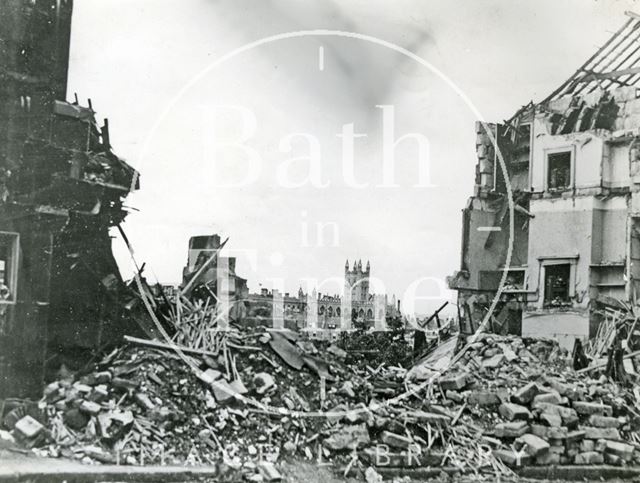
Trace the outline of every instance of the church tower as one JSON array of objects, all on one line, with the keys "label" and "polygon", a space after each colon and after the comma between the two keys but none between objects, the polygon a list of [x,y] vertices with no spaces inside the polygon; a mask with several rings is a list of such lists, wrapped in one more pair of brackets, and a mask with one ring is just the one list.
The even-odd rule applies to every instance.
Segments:
[{"label": "church tower", "polygon": [[367,260],[366,269],[362,270],[362,260],[354,261],[352,270],[349,269],[349,263],[347,259],[345,266],[345,293],[351,293],[351,300],[355,303],[360,303],[367,302],[369,297],[369,287],[370,265]]}]

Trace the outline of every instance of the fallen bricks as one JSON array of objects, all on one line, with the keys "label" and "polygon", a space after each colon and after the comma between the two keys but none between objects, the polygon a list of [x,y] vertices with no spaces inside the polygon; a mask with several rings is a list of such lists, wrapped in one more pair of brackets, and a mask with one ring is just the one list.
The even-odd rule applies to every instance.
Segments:
[{"label": "fallen bricks", "polygon": [[[90,371],[48,385],[39,404],[41,414],[5,417],[5,425],[20,443],[41,455],[71,457],[87,462],[134,464],[146,463],[193,464],[222,461],[251,478],[277,478],[275,466],[258,467],[257,459],[273,463],[284,457],[327,460],[359,468],[376,467],[413,468],[454,465],[462,472],[512,476],[512,469],[526,465],[597,464],[625,465],[639,462],[635,398],[632,392],[603,378],[593,379],[573,372],[555,343],[483,334],[456,357],[450,368],[442,375],[420,382],[410,374],[429,375],[428,357],[420,371],[409,371],[409,367],[347,363],[350,354],[335,344],[306,341],[296,334],[277,334],[261,330],[231,332],[216,351],[185,352],[182,357],[164,347],[130,344],[108,355]],[[324,417],[305,417],[306,412],[316,412]],[[408,397],[395,399],[409,389]],[[305,363],[312,356],[314,364]]]},{"label": "fallen bricks", "polygon": [[[635,449],[640,441],[636,432],[638,421],[635,408],[636,400],[633,392],[604,378],[592,379],[577,375],[561,363],[561,357],[548,357],[545,361],[531,351],[533,343],[527,347],[525,341],[513,338],[510,346],[519,357],[510,364],[495,365],[496,355],[495,348],[501,346],[503,337],[482,334],[479,341],[472,345],[452,370],[472,381],[459,389],[453,398],[449,392],[444,394],[450,406],[463,401],[469,402],[471,414],[462,418],[462,422],[482,423],[482,417],[489,417],[482,430],[483,434],[497,439],[492,441],[494,456],[510,466],[519,467],[529,464],[620,464],[640,461],[640,456]],[[503,400],[495,414],[494,405],[496,398]],[[453,390],[451,385],[445,385],[449,391]],[[504,394],[505,389],[508,394],[506,402]]]}]

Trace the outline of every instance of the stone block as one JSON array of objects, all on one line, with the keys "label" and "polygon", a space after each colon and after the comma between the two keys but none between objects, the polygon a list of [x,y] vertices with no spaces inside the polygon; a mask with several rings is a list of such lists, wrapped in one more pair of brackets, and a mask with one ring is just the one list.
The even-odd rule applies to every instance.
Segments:
[{"label": "stone block", "polygon": [[531,424],[530,429],[531,433],[541,438],[546,439],[548,438],[548,431],[549,427],[541,425],[535,424]]},{"label": "stone block", "polygon": [[463,389],[468,383],[468,376],[465,372],[454,376],[449,376],[440,380],[440,384],[441,388],[445,391],[459,391]]},{"label": "stone block", "polygon": [[542,413],[539,417],[539,421],[551,427],[558,427],[562,426],[562,419],[560,415],[547,413]]},{"label": "stone block", "polygon": [[481,368],[491,370],[499,368],[505,360],[504,354],[497,354],[493,356],[483,360],[481,363]]},{"label": "stone block", "polygon": [[580,392],[576,387],[570,384],[564,383],[554,378],[547,378],[546,381],[552,389],[558,392],[561,396],[565,396],[573,400],[579,398]]},{"label": "stone block", "polygon": [[576,415],[568,415],[564,417],[563,418],[563,424],[569,428],[571,429],[575,429],[578,427],[579,423],[579,417]]},{"label": "stone block", "polygon": [[616,441],[606,441],[604,452],[615,455],[619,457],[625,461],[629,462],[633,459],[634,447],[631,445],[622,442]]},{"label": "stone block", "polygon": [[560,427],[549,427],[547,430],[547,435],[548,439],[559,440],[565,440],[568,436],[569,432],[567,427],[562,426]]},{"label": "stone block", "polygon": [[596,415],[591,415],[588,421],[590,426],[594,427],[603,428],[618,428],[626,423],[625,418],[620,418],[604,416]]},{"label": "stone block", "polygon": [[80,404],[79,409],[81,411],[87,414],[91,415],[95,415],[99,414],[102,409],[100,405],[95,402],[91,401],[87,401],[85,400]]},{"label": "stone block", "polygon": [[576,424],[579,420],[575,409],[553,404],[543,402],[539,402],[535,404],[532,404],[532,408],[539,411],[543,414],[545,413],[550,414],[557,415],[561,417],[564,425],[569,426]]},{"label": "stone block", "polygon": [[111,382],[112,387],[124,390],[133,390],[137,388],[139,384],[137,382],[129,380],[124,378],[118,377],[114,377]]},{"label": "stone block", "polygon": [[579,401],[574,401],[572,405],[573,407],[579,415],[592,415],[611,416],[612,412],[611,406],[599,403]]},{"label": "stone block", "polygon": [[556,453],[551,452],[547,452],[537,456],[536,455],[535,462],[536,465],[556,465],[560,464],[561,455]]},{"label": "stone block", "polygon": [[580,442],[581,441],[585,438],[585,431],[577,430],[568,433],[566,437],[566,442],[567,444]]},{"label": "stone block", "polygon": [[592,465],[601,464],[604,462],[604,458],[602,454],[598,452],[594,451],[589,451],[587,452],[582,452],[575,455],[574,460],[574,464],[587,465]]},{"label": "stone block", "polygon": [[528,409],[524,406],[512,403],[502,403],[499,408],[499,412],[503,417],[509,421],[518,420],[529,420],[532,416]]},{"label": "stone block", "polygon": [[533,404],[544,402],[542,403],[548,403],[552,404],[559,405],[563,402],[563,399],[557,391],[551,391],[553,392],[544,393],[536,395],[533,399]]},{"label": "stone block", "polygon": [[459,393],[459,392],[452,390],[447,390],[445,393],[445,397],[448,399],[453,401],[457,403],[462,403],[464,400],[464,396]]},{"label": "stone block", "polygon": [[405,413],[405,420],[416,421],[422,423],[426,423],[436,425],[443,425],[449,423],[452,419],[448,416],[444,415],[430,412],[422,411],[413,411]]},{"label": "stone block", "polygon": [[414,442],[406,436],[393,433],[389,431],[383,431],[380,437],[381,442],[395,448],[403,449],[407,449]]},{"label": "stone block", "polygon": [[523,447],[525,452],[532,457],[536,457],[541,454],[548,452],[550,447],[549,443],[543,439],[533,434],[528,433],[521,436],[516,439],[516,446]]},{"label": "stone block", "polygon": [[523,454],[509,449],[494,449],[492,452],[493,456],[504,463],[508,466],[513,467],[520,467],[528,465],[531,461],[531,457],[527,454]]},{"label": "stone block", "polygon": [[513,402],[517,404],[526,405],[530,403],[536,395],[540,392],[539,388],[536,383],[532,383],[527,384],[514,393],[511,398]]},{"label": "stone block", "polygon": [[595,451],[595,440],[583,439],[580,443],[580,451],[583,452],[588,452]]},{"label": "stone block", "polygon": [[14,428],[15,434],[19,437],[23,439],[30,439],[34,438],[40,434],[44,428],[42,424],[31,416],[27,415],[22,418],[16,422]]},{"label": "stone block", "polygon": [[614,454],[609,453],[605,453],[604,456],[604,462],[608,464],[617,466],[623,464],[623,459],[618,456]]},{"label": "stone block", "polygon": [[500,398],[495,392],[485,391],[471,391],[467,397],[467,401],[469,405],[475,405],[483,407],[492,406],[498,406],[501,402]]},{"label": "stone block", "polygon": [[99,402],[106,400],[108,398],[109,394],[107,386],[105,384],[101,384],[93,387],[93,389],[89,397],[90,401]]},{"label": "stone block", "polygon": [[524,434],[528,431],[529,427],[525,421],[513,421],[515,422],[503,423],[496,424],[494,433],[496,437],[501,438],[516,438]]},{"label": "stone block", "polygon": [[588,439],[598,440],[599,439],[616,440],[620,440],[622,439],[619,432],[617,428],[602,428],[586,426],[580,426],[580,428],[585,434],[585,438]]}]

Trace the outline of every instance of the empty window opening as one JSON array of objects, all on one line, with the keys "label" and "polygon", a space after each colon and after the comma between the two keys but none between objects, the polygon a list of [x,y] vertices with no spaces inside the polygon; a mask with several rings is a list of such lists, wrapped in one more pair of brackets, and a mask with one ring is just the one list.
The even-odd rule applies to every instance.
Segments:
[{"label": "empty window opening", "polygon": [[544,286],[545,290],[544,299],[544,303],[545,307],[555,307],[571,304],[570,295],[570,264],[557,264],[555,265],[549,265],[545,266],[545,282]]},{"label": "empty window opening", "polygon": [[547,185],[549,189],[563,189],[571,187],[571,151],[564,151],[566,152],[561,152],[549,154],[547,158],[548,166],[548,172]]},{"label": "empty window opening", "polygon": [[525,283],[525,270],[509,270],[505,281],[504,290],[523,290]]}]

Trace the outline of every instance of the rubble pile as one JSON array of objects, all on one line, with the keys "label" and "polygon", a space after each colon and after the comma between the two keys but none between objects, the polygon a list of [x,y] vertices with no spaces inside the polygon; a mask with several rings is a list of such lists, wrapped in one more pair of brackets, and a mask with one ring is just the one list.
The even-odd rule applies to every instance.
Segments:
[{"label": "rubble pile", "polygon": [[573,464],[606,464],[620,465],[640,462],[638,427],[638,403],[633,392],[603,376],[596,379],[585,377],[565,367],[566,357],[556,344],[550,341],[536,341],[482,334],[467,349],[439,381],[441,404],[453,412],[464,407],[459,423],[471,425],[481,433],[482,439],[495,457],[510,466]]},{"label": "rubble pile", "polygon": [[[347,353],[335,345],[325,345],[323,358],[313,343],[301,339],[294,332],[258,330],[252,333],[227,332],[220,334],[218,352],[202,351],[163,343],[129,338],[130,344],[113,352],[85,373],[50,383],[45,389],[39,408],[28,415],[19,407],[5,415],[3,423],[18,442],[44,456],[79,458],[86,462],[121,464],[214,464],[224,460],[231,467],[253,468],[251,461],[277,460],[282,452],[312,458],[333,456],[329,451],[322,451],[320,435],[327,424],[334,427],[341,418],[303,417],[297,413],[346,410],[358,400],[368,401],[376,394],[394,394],[402,388],[404,369],[378,367],[370,382],[344,364]],[[342,445],[336,442],[333,447],[338,452]]]},{"label": "rubble pile", "polygon": [[331,462],[347,472],[386,467],[453,466],[463,473],[489,473],[496,476],[513,474],[511,468],[528,464],[627,464],[640,461],[634,393],[604,378],[591,379],[580,376],[567,366],[567,356],[555,342],[482,334],[455,355],[456,339],[451,339],[412,368],[383,364],[373,367],[357,358],[349,365],[350,354],[337,344],[306,340],[299,333],[264,329],[247,332],[233,330],[225,334],[215,352],[179,347],[177,351],[166,343],[129,338],[129,344],[111,353],[87,372],[49,384],[39,405],[39,413],[14,410],[5,415],[4,425],[18,441],[42,455],[73,457],[89,462],[132,464],[208,464],[222,462],[243,472],[248,479],[277,479],[277,469],[271,466],[281,458],[302,458],[319,462]]}]

